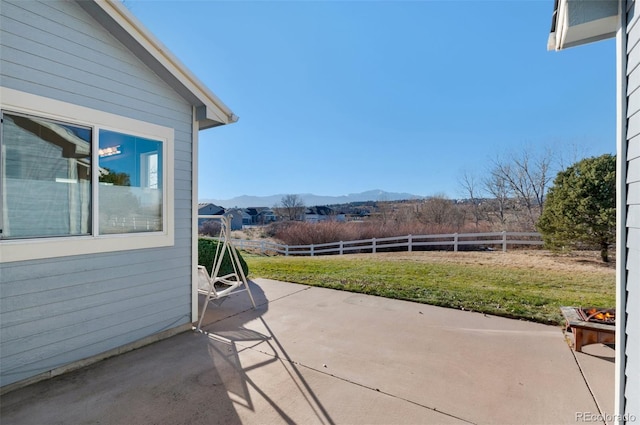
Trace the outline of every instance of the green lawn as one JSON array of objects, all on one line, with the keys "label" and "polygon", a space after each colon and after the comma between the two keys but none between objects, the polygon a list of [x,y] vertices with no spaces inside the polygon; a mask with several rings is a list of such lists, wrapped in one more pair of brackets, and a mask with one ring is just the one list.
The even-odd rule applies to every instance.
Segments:
[{"label": "green lawn", "polygon": [[552,270],[478,264],[432,263],[407,259],[386,258],[380,255],[363,256],[359,255],[311,257],[266,257],[243,253],[248,264],[251,278],[260,277],[400,299],[453,308],[469,310],[545,323],[559,324],[563,322],[559,306],[590,306],[615,307],[615,277],[613,273],[593,273],[576,271]]}]

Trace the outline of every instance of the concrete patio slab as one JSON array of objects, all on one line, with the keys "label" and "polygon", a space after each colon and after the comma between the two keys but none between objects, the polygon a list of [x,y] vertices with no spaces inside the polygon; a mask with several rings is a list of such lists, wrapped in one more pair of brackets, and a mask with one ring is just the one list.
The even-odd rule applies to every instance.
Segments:
[{"label": "concrete patio slab", "polygon": [[[243,328],[271,335],[279,344],[260,343],[251,345],[252,349],[294,360],[309,367],[325,370],[335,376],[476,423],[575,423],[576,412],[597,412],[597,408],[560,328],[395,300],[312,287],[280,299],[277,308],[265,311],[255,318],[252,310],[214,323],[205,330],[224,337],[227,332]],[[259,279],[259,287],[270,288],[284,283]]]},{"label": "concrete patio slab", "polygon": [[[116,424],[368,424],[492,423],[501,424],[576,424],[578,413],[598,414],[608,406],[606,387],[614,389],[610,361],[586,350],[599,348],[590,346],[574,356],[560,328],[425,305],[256,278],[250,286],[259,308],[252,310],[247,294],[238,294],[207,310],[203,327],[205,333],[185,333],[67,374],[5,394],[0,401],[0,422],[4,424],[85,423]],[[591,391],[590,387],[603,388],[603,392]]]},{"label": "concrete patio slab", "polygon": [[[325,372],[313,369],[289,360],[251,349],[244,349],[233,341],[218,340],[214,335],[212,339],[216,369],[225,370],[224,383],[242,423],[255,423],[259,417],[259,423],[268,424],[288,423],[307,424],[358,423],[366,417],[366,423],[377,424],[406,423],[428,423],[461,424],[466,423],[454,417],[413,404],[388,394],[372,391],[367,388],[339,379]],[[269,343],[278,344],[271,337]],[[218,364],[225,361],[227,365]]]},{"label": "concrete patio slab", "polygon": [[600,411],[603,417],[608,424],[612,424],[614,417],[614,406],[615,400],[613,388],[613,384],[615,380],[615,349],[607,345],[601,344],[594,344],[581,347],[583,352],[574,352],[577,361],[584,375],[587,384],[593,394]]}]

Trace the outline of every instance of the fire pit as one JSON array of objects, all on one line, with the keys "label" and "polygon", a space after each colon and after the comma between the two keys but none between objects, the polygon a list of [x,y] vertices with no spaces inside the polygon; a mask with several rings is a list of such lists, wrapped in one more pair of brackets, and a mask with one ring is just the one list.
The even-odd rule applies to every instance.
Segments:
[{"label": "fire pit", "polygon": [[615,326],[615,309],[607,309],[587,308],[577,309],[583,321],[612,325]]},{"label": "fire pit", "polygon": [[596,343],[611,344],[615,344],[615,309],[586,308],[572,307],[560,307],[566,322],[566,329],[571,330],[574,336],[574,350],[578,352],[582,351],[582,346]]}]

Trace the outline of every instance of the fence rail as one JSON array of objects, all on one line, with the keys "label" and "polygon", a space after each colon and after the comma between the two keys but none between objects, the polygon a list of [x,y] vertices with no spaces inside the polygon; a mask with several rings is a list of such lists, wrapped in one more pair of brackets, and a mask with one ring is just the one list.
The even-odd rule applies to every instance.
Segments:
[{"label": "fence rail", "polygon": [[263,241],[235,239],[231,240],[235,247],[241,250],[256,250],[263,254],[272,253],[277,254],[307,256],[334,254],[341,255],[356,252],[369,252],[373,253],[392,250],[396,251],[405,250],[410,252],[417,248],[430,247],[452,248],[455,253],[462,247],[492,248],[499,247],[506,252],[508,246],[522,245],[539,246],[543,244],[541,236],[538,232],[495,232],[493,233],[479,233],[427,235],[411,235],[394,237],[376,238],[363,240],[345,241],[306,245],[286,245]]}]

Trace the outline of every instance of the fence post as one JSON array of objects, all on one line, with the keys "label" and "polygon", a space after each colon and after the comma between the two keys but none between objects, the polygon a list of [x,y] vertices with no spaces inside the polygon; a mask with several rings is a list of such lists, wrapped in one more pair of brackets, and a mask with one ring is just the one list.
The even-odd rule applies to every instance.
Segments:
[{"label": "fence post", "polygon": [[502,248],[503,252],[506,252],[507,250],[507,233],[506,231],[502,231]]},{"label": "fence post", "polygon": [[314,256],[314,246],[315,245],[311,244],[310,249],[310,256]]},{"label": "fence post", "polygon": [[343,241],[340,241],[339,244],[339,255],[343,255],[343,249],[344,245]]},{"label": "fence post", "polygon": [[454,252],[458,252],[458,237],[459,237],[458,233],[454,233]]},{"label": "fence post", "polygon": [[372,253],[376,253],[376,238],[372,238]]},{"label": "fence post", "polygon": [[412,252],[412,235],[410,235],[412,234],[408,235],[408,252]]},{"label": "fence post", "polygon": [[289,256],[289,245],[285,245],[285,256]]},{"label": "fence post", "polygon": [[265,241],[261,241],[260,245],[261,253],[262,254],[264,255],[265,253]]}]

